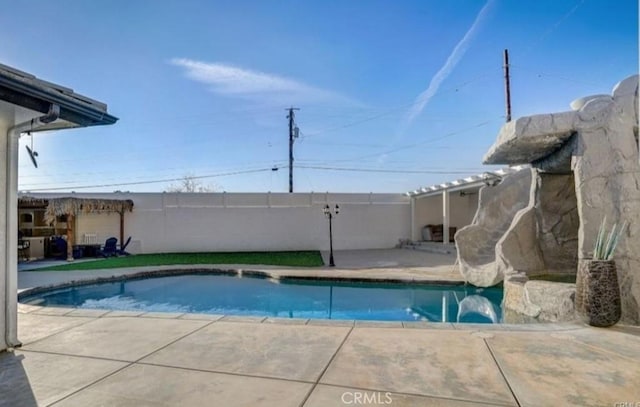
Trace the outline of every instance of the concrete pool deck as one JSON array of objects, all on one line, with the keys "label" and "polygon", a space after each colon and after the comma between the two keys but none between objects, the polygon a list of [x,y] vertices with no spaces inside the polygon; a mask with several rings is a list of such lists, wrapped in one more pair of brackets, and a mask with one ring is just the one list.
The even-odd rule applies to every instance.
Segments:
[{"label": "concrete pool deck", "polygon": [[[130,312],[41,307],[19,304],[18,335],[24,346],[11,352],[0,353],[0,406],[206,406],[342,406],[367,405],[414,406],[543,406],[560,405],[595,406],[635,405],[640,402],[640,327],[618,326],[602,330],[577,323],[510,325],[344,321],[242,317],[215,315]],[[314,268],[314,273],[365,276],[403,275],[410,279],[446,279],[452,272],[451,263],[414,265],[414,256],[401,263],[353,252],[351,269]],[[140,269],[114,269],[89,272],[19,272],[20,289],[78,279],[136,272]],[[272,268],[245,266],[249,269],[266,269],[278,273],[309,273],[309,269]],[[435,263],[445,260],[427,254]]]},{"label": "concrete pool deck", "polygon": [[[396,323],[248,318],[190,314],[165,314],[47,308],[19,305],[19,334],[23,348],[0,354],[0,406],[235,406],[303,406],[308,407],[366,405],[414,406],[613,406],[640,401],[640,366],[637,362],[640,351],[640,327],[593,328],[574,323],[564,324],[483,326],[470,324]],[[362,402],[366,396],[369,403],[354,403],[356,397]]]}]

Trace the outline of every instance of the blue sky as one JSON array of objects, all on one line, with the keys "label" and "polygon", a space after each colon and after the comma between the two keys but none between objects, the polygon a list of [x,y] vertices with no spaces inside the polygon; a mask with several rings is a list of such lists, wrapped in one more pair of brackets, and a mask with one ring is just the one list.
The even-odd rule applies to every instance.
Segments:
[{"label": "blue sky", "polygon": [[[163,191],[175,179],[188,174],[200,177],[203,184],[227,191],[288,191],[288,133],[285,107],[300,107],[295,120],[302,134],[295,144],[294,191],[402,192],[484,171],[481,161],[505,120],[502,51],[510,49],[513,117],[566,110],[573,99],[590,94],[609,93],[616,82],[638,71],[638,3],[634,0],[563,0],[319,1],[90,1],[23,1],[6,4],[0,17],[0,61],[109,104],[109,112],[120,118],[116,125],[35,135],[33,143],[40,156],[38,169],[33,168],[21,146],[19,189],[24,190],[62,189],[79,191]],[[27,136],[20,143],[32,143]]]}]

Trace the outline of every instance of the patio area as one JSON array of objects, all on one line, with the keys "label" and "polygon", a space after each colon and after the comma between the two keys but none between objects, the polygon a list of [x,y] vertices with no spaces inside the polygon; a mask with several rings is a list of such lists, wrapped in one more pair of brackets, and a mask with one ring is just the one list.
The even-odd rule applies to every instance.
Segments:
[{"label": "patio area", "polygon": [[[617,326],[609,329],[596,329],[578,323],[515,325],[460,324],[417,322],[379,322],[291,319],[194,314],[127,312],[44,307],[19,304],[18,335],[24,346],[0,356],[0,406],[168,406],[337,406],[360,405],[427,406],[534,406],[557,405],[596,406],[640,402],[638,355],[640,351],[640,327]],[[368,278],[396,278],[408,280],[461,281],[452,256],[398,249],[336,252],[336,268],[325,267],[304,269],[259,266],[219,265],[211,268],[260,269],[276,277],[287,275]],[[23,271],[19,273],[19,290],[74,280],[140,272],[148,268],[53,272]]]},{"label": "patio area", "polygon": [[559,405],[598,406],[640,402],[638,355],[640,351],[640,327],[620,327],[597,329],[577,324],[521,325],[492,325],[417,323],[384,323],[235,317],[214,315],[113,312],[19,305],[19,336],[24,344],[21,349],[0,354],[0,406],[203,406],[330,406],[363,405],[422,406],[536,406]]}]

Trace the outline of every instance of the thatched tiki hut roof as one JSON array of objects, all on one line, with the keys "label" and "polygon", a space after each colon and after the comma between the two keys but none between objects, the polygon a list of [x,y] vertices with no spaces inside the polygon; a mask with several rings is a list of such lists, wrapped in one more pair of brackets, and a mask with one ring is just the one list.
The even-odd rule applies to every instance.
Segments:
[{"label": "thatched tiki hut roof", "polygon": [[64,197],[62,198],[56,198],[48,199],[48,204],[45,211],[45,221],[50,223],[54,221],[57,216],[67,215],[75,216],[80,213],[111,212],[116,212],[121,214],[127,211],[131,212],[134,205],[132,200],[125,200],[82,198]]},{"label": "thatched tiki hut roof", "polygon": [[124,213],[127,211],[132,212],[134,204],[132,200],[64,197],[54,198],[41,198],[24,196],[19,198],[19,207],[29,206],[30,207],[36,206],[45,207],[44,219],[49,224],[53,223],[58,216],[67,216],[67,233],[68,259],[72,260],[73,246],[75,240],[73,223],[75,223],[74,219],[78,214],[83,213],[115,212],[120,214],[120,243],[124,237]]}]

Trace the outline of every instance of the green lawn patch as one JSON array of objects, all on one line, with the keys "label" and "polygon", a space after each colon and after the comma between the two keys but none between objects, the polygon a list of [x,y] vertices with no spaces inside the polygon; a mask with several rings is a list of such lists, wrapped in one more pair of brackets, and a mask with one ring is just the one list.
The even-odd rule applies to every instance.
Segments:
[{"label": "green lawn patch", "polygon": [[288,251],[286,252],[236,252],[178,253],[146,254],[134,255],[119,257],[114,257],[92,261],[72,263],[38,269],[33,271],[89,270],[149,266],[209,264],[247,264],[284,266],[317,267],[324,264],[319,251]]}]

